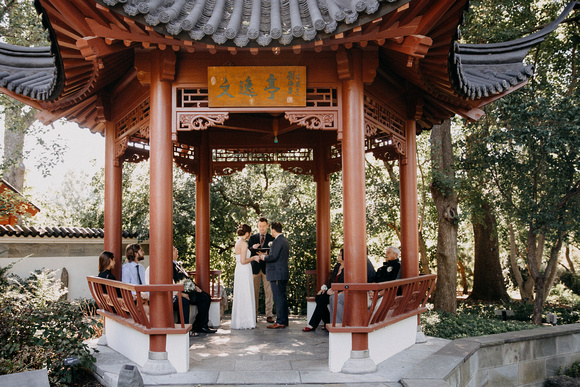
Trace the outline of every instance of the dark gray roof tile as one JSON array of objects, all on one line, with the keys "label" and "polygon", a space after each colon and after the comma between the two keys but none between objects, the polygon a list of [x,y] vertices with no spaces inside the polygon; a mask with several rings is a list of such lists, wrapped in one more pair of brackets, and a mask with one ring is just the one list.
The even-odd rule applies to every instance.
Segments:
[{"label": "dark gray roof tile", "polygon": [[33,99],[44,100],[54,91],[56,83],[57,71],[54,58],[49,47],[21,47],[0,43],[0,87],[4,87],[10,91],[29,97]]},{"label": "dark gray roof tile", "polygon": [[[0,237],[5,236],[28,237],[51,237],[56,238],[60,237],[65,238],[104,238],[104,230],[95,228],[57,227],[36,227],[0,225]],[[123,238],[137,238],[139,234],[123,230],[122,233]]]},{"label": "dark gray roof tile", "polygon": [[541,30],[526,37],[506,42],[487,44],[455,44],[454,49],[451,53],[451,62],[450,73],[455,88],[466,97],[472,100],[499,94],[516,85],[524,82],[533,75],[533,66],[522,63],[530,48],[542,42],[548,34],[554,31],[572,10],[580,8],[580,2],[569,3],[560,16]]}]

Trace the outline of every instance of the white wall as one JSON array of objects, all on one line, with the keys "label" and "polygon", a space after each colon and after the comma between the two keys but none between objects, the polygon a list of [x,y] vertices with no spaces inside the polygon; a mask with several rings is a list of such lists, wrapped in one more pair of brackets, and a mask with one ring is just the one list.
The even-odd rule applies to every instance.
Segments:
[{"label": "white wall", "polygon": [[[68,290],[69,288],[68,299],[87,298],[92,298],[87,283],[86,276],[98,275],[98,257],[103,248],[103,239],[58,238],[3,237],[0,240],[0,267],[4,267],[13,262],[17,262],[9,271],[23,278],[28,278],[33,271],[43,268],[57,270],[56,275],[60,279],[64,267],[68,272],[69,279]],[[137,240],[123,240],[123,248],[130,243],[137,243]],[[142,263],[146,268],[149,264],[149,258],[147,255]],[[32,255],[26,257],[27,253]]]}]

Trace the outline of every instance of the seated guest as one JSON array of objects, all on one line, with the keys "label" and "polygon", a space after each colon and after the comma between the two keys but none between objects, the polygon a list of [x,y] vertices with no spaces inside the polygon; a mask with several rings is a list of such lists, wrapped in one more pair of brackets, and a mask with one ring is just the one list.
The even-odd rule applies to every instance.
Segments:
[{"label": "seated guest", "polygon": [[[376,273],[375,280],[376,283],[390,281],[400,279],[402,274],[401,271],[401,264],[399,260],[400,253],[399,249],[393,246],[389,246],[387,249],[385,258],[386,260],[383,264],[383,266],[378,269]],[[383,300],[379,299],[375,307],[374,314]],[[402,295],[402,288],[399,287],[397,290],[397,295]],[[374,291],[369,292],[370,302],[374,295]],[[385,290],[381,290],[378,294],[378,297],[382,297]]]},{"label": "seated guest", "polygon": [[[99,272],[98,277],[112,280],[116,280],[116,278],[111,272],[115,265],[114,254],[109,251],[103,251],[99,257]],[[103,284],[103,293],[107,294],[106,286]],[[120,289],[117,290],[118,297],[121,297]]]},{"label": "seated guest", "polygon": [[103,251],[99,257],[99,272],[98,277],[106,279],[116,280],[116,278],[111,271],[115,267],[114,254],[109,251]]},{"label": "seated guest", "polygon": [[[126,247],[126,254],[127,262],[122,268],[122,282],[138,285],[146,284],[145,279],[146,275],[144,266],[137,262],[144,260],[145,254],[143,248],[138,244],[131,244]],[[149,294],[144,292],[140,296],[145,300],[149,298]]]},{"label": "seated guest", "polygon": [[389,246],[387,249],[385,258],[386,260],[381,267],[377,270],[374,282],[382,282],[389,281],[401,278],[401,264],[399,260],[400,253],[399,249],[393,246]]},{"label": "seated guest", "polygon": [[[184,323],[189,323],[189,310],[190,305],[196,305],[198,310],[195,321],[192,325],[192,332],[210,333],[214,333],[217,331],[208,327],[209,311],[211,304],[211,296],[196,285],[193,280],[189,276],[181,264],[177,261],[178,255],[178,250],[173,246],[173,281],[176,283],[184,283],[184,291],[182,294],[182,300]],[[173,300],[173,304],[174,310],[178,310],[179,306],[179,301],[176,295]]]},{"label": "seated guest", "polygon": [[330,320],[330,316],[328,308],[330,296],[334,294],[334,292],[331,288],[332,283],[344,283],[344,270],[343,249],[341,249],[337,258],[337,262],[333,269],[332,273],[326,285],[323,285],[321,289],[317,294],[315,298],[316,306],[308,325],[302,329],[305,332],[315,331],[321,320],[324,322],[323,330],[325,326]]},{"label": "seated guest", "polygon": [[[337,302],[336,323],[342,323],[343,316],[344,310],[344,292],[339,292],[338,295],[334,294],[330,297],[329,301],[330,309],[330,315],[332,318],[334,307],[334,297],[338,297]],[[374,267],[372,263],[368,257],[367,260],[367,283],[374,282],[376,274]],[[367,249],[367,256],[368,254],[368,247]]]}]

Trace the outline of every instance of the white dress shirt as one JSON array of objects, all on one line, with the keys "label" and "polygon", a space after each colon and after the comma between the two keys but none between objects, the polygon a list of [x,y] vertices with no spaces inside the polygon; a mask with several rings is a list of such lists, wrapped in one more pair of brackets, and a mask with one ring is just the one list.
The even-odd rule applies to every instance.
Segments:
[{"label": "white dress shirt", "polygon": [[[122,270],[122,282],[129,283],[137,285],[142,284],[146,284],[146,274],[145,269],[142,265],[132,261],[123,265]],[[139,272],[139,277],[137,274],[137,267]],[[141,283],[139,282],[139,278],[141,279]]]}]

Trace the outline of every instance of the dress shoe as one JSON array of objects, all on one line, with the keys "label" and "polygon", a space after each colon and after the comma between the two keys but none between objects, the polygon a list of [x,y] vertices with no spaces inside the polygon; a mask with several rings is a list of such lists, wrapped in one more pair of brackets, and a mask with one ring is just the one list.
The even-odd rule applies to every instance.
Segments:
[{"label": "dress shoe", "polygon": [[311,332],[315,331],[316,328],[313,328],[308,326],[306,327],[305,327],[301,330],[304,332]]},{"label": "dress shoe", "polygon": [[266,327],[269,329],[284,329],[286,326],[282,324],[275,323]]},{"label": "dress shoe", "polygon": [[204,327],[199,329],[199,332],[204,333],[216,333],[217,331],[218,330],[211,329],[208,327]]},{"label": "dress shoe", "polygon": [[266,321],[269,323],[275,323],[275,319],[272,317],[267,317]]}]

